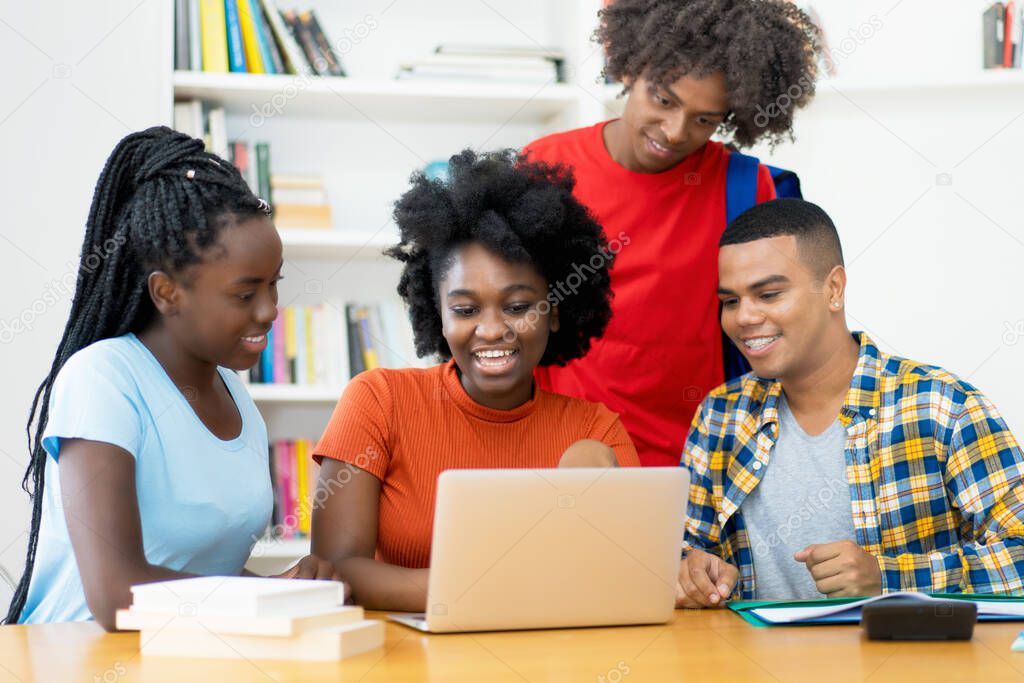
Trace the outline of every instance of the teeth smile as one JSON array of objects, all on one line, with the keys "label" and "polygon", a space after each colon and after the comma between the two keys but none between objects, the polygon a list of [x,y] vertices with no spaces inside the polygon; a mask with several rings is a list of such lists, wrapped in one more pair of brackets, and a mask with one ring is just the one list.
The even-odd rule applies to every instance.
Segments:
[{"label": "teeth smile", "polygon": [[474,355],[479,358],[499,358],[513,355],[516,351],[512,350],[489,350],[487,351],[483,351],[475,352]]},{"label": "teeth smile", "polygon": [[667,148],[661,145],[652,139],[651,138],[651,142],[655,149],[662,152],[668,152],[671,151]]},{"label": "teeth smile", "polygon": [[744,344],[751,350],[758,350],[770,344],[780,337],[782,335],[776,335],[769,337],[763,337],[744,340]]},{"label": "teeth smile", "polygon": [[256,337],[242,337],[243,341],[254,344],[258,344],[263,342],[265,338],[265,335],[261,335]]}]

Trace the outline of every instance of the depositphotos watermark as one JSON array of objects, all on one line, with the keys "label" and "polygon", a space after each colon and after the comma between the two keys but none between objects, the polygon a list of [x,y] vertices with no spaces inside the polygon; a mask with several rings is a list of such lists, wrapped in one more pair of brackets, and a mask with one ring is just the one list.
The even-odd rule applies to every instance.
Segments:
[{"label": "depositphotos watermark", "polygon": [[[262,536],[252,535],[250,540],[255,544],[263,538],[275,542],[283,538],[287,532],[298,528],[300,518],[312,515],[312,512],[325,506],[329,498],[351,481],[356,474],[363,472],[370,463],[380,457],[378,450],[372,445],[367,447],[365,451],[357,455],[353,463],[345,463],[335,477],[318,482],[316,489],[310,500],[298,501],[299,512],[286,514],[280,524],[275,525],[270,529],[269,533]],[[266,551],[258,545],[254,545],[252,556],[259,557]]]},{"label": "depositphotos watermark", "polygon": [[573,263],[572,271],[564,279],[550,285],[548,295],[503,334],[503,342],[512,343],[523,329],[535,329],[541,317],[549,315],[551,310],[570,296],[577,294],[580,288],[589,278],[608,265],[623,248],[631,244],[631,239],[623,230],[597,253],[593,254],[586,264]]},{"label": "depositphotos watermark", "polygon": [[[855,53],[859,47],[875,36],[885,26],[881,18],[873,14],[869,20],[850,30],[847,36],[840,40],[837,47],[830,48],[824,52],[824,58],[830,72],[837,65]],[[802,76],[797,82],[792,84],[772,102],[765,107],[757,106],[757,113],[754,118],[754,124],[760,128],[768,127],[771,120],[787,113],[795,101],[801,100],[807,92],[815,88],[815,82],[806,76]]]},{"label": "depositphotos watermark", "polygon": [[787,542],[790,536],[818,513],[828,510],[832,503],[840,493],[848,488],[848,484],[833,477],[825,486],[807,496],[797,511],[790,515],[788,519],[772,533],[757,542],[757,546],[754,550],[755,556],[764,555],[779,545]]},{"label": "depositphotos watermark", "polygon": [[[283,113],[289,102],[309,87],[315,81],[321,77],[317,75],[327,69],[327,61],[319,56],[313,65],[314,73],[297,75],[267,101],[261,105],[251,104],[252,112],[249,117],[249,125],[254,128],[259,128],[268,120]],[[379,25],[375,16],[368,14],[359,22],[353,26],[342,29],[342,35],[332,46],[334,53],[340,58],[350,53],[354,47],[364,41]]]}]

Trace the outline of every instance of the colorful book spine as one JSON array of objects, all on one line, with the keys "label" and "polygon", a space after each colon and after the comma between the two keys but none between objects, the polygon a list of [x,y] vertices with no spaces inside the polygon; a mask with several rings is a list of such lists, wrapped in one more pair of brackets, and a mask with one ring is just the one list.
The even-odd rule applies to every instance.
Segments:
[{"label": "colorful book spine", "polygon": [[264,40],[262,44],[266,51],[264,56],[265,64],[273,65],[273,70],[267,67],[268,73],[283,74],[288,73],[282,55],[264,9],[260,0],[250,0],[260,32]]},{"label": "colorful book spine", "polygon": [[274,371],[273,378],[273,383],[285,384],[290,382],[290,375],[285,352],[285,335],[283,317],[279,311],[279,313],[273,324],[273,367]]},{"label": "colorful book spine", "polygon": [[312,307],[306,306],[303,311],[304,338],[305,350],[305,362],[303,366],[304,378],[306,384],[316,384],[315,368],[313,330],[313,314]]},{"label": "colorful book spine", "polygon": [[202,71],[223,73],[229,71],[229,61],[226,22],[226,9],[224,0],[201,0],[200,9],[200,31],[202,39]]},{"label": "colorful book spine", "polygon": [[238,0],[224,0],[228,53],[229,71],[237,73],[246,73],[247,67],[239,14]]},{"label": "colorful book spine", "polygon": [[299,493],[300,489],[299,482],[299,474],[297,470],[296,448],[294,442],[290,440],[288,443],[288,465],[290,476],[290,493],[289,491],[291,505],[289,509],[290,515],[289,522],[292,528],[294,535],[301,535],[299,519]]},{"label": "colorful book spine", "polygon": [[293,377],[293,383],[303,385],[308,383],[305,370],[307,366],[305,315],[305,306],[299,305],[295,305],[296,350],[295,361],[296,371]]},{"label": "colorful book spine", "polygon": [[375,340],[373,338],[369,317],[370,317],[369,309],[364,306],[359,308],[358,315],[359,329],[362,341],[362,348],[363,364],[366,370],[371,370],[380,367],[379,358],[376,348]]},{"label": "colorful book spine", "polygon": [[310,532],[312,529],[312,513],[317,501],[316,494],[316,481],[319,477],[319,467],[313,459],[313,450],[317,443],[306,438],[306,472],[308,473],[309,487],[309,510]]},{"label": "colorful book spine", "polygon": [[267,335],[267,343],[260,356],[261,366],[261,373],[262,381],[266,383],[274,383],[274,363],[273,365],[274,354],[273,350],[274,346],[274,335],[272,329]]},{"label": "colorful book spine", "polygon": [[289,370],[289,381],[292,383],[298,383],[296,359],[297,344],[296,339],[296,331],[295,310],[293,306],[288,306],[284,309],[285,331],[285,353]]},{"label": "colorful book spine", "polygon": [[306,440],[297,438],[294,442],[296,468],[298,483],[298,507],[299,533],[309,535],[311,528],[311,513],[308,466],[308,460],[306,448]]},{"label": "colorful book spine", "polygon": [[238,8],[239,23],[246,63],[248,73],[259,74],[267,73],[263,60],[255,18],[249,0],[235,0]]},{"label": "colorful book spine", "polygon": [[275,479],[277,483],[275,494],[278,505],[278,515],[275,521],[282,538],[291,538],[292,530],[288,523],[291,506],[289,468],[287,462],[288,456],[287,441],[278,439],[274,444],[274,459]]}]

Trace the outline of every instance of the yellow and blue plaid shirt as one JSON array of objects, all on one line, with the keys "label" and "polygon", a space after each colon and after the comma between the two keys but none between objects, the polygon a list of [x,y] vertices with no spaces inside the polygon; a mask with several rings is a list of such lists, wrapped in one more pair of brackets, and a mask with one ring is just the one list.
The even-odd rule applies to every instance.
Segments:
[{"label": "yellow and blue plaid shirt", "polygon": [[[856,543],[877,558],[882,576],[882,592],[909,590],[932,592],[1022,593],[1024,577],[1024,455],[995,407],[974,387],[941,369],[881,353],[865,333],[854,333],[860,345],[859,360],[839,418],[846,431],[845,457]],[[740,507],[765,473],[779,430],[778,406],[782,384],[747,374],[713,390],[703,401],[692,423],[681,462],[692,474],[684,549],[698,548],[715,554],[740,569],[737,589],[742,599],[755,598],[755,566]]]}]

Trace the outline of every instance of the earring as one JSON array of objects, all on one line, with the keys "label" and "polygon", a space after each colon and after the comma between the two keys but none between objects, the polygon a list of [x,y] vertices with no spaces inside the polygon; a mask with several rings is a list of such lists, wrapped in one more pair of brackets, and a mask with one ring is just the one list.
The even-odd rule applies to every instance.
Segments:
[{"label": "earring", "polygon": [[831,304],[831,307],[835,309],[838,309],[840,305],[841,304],[837,301],[833,301]]}]

